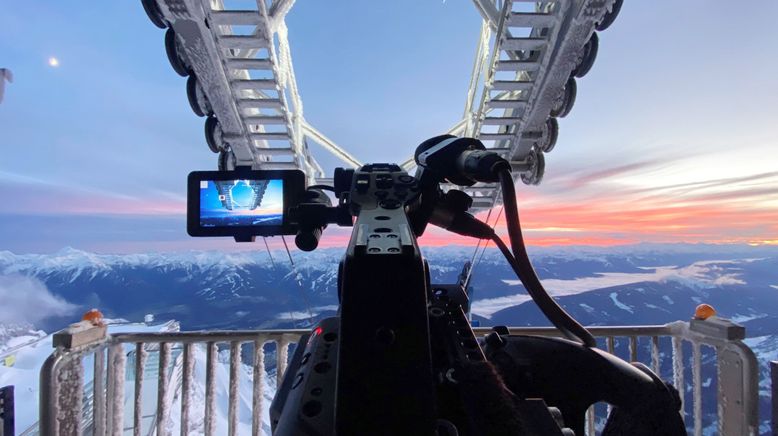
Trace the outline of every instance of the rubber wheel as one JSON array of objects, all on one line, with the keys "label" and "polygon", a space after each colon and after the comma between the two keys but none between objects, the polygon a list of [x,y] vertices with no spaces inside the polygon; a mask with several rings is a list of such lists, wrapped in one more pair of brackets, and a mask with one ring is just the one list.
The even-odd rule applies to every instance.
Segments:
[{"label": "rubber wheel", "polygon": [[223,150],[219,153],[218,164],[218,169],[221,171],[227,171],[234,170],[236,166],[236,160],[234,155],[231,150]]},{"label": "rubber wheel", "polygon": [[545,159],[543,153],[539,152],[534,148],[527,157],[533,162],[533,164],[530,170],[521,174],[521,181],[527,185],[539,185],[543,178],[545,170]]},{"label": "rubber wheel", "polygon": [[574,104],[577,92],[577,86],[574,78],[570,76],[564,88],[562,101],[557,108],[556,105],[551,111],[550,116],[561,118],[569,114]]},{"label": "rubber wheel", "polygon": [[220,147],[220,139],[217,139],[217,134],[221,135],[220,128],[217,118],[213,116],[210,116],[206,119],[204,128],[206,141],[209,148],[213,153],[219,153],[223,147]]},{"label": "rubber wheel", "polygon": [[571,74],[576,77],[580,78],[585,76],[591,69],[595,61],[598,51],[599,39],[597,32],[593,32],[592,35],[583,48],[583,55],[581,61]]},{"label": "rubber wheel", "polygon": [[612,9],[604,15],[603,20],[594,28],[598,31],[603,31],[610,27],[615,20],[618,15],[623,4],[623,0],[616,0],[613,5]]},{"label": "rubber wheel", "polygon": [[213,115],[213,112],[199,84],[195,75],[190,75],[187,81],[187,95],[189,103],[194,113],[200,117]]},{"label": "rubber wheel", "polygon": [[545,126],[545,134],[543,137],[543,144],[539,147],[542,152],[547,153],[553,150],[557,141],[558,137],[559,129],[559,125],[557,119],[553,117],[549,117],[546,121]]},{"label": "rubber wheel", "polygon": [[178,50],[175,33],[172,28],[168,28],[165,35],[165,47],[167,56],[172,67],[176,73],[183,77],[189,76],[190,71],[180,56]]},{"label": "rubber wheel", "polygon": [[148,17],[152,23],[160,29],[164,29],[168,26],[161,11],[156,0],[141,0],[144,9]]}]

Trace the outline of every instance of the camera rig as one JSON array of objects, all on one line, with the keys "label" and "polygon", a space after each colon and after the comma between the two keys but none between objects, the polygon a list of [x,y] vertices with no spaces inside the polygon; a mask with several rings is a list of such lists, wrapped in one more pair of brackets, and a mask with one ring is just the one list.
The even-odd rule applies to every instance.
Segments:
[{"label": "camera rig", "polygon": [[[594,338],[547,294],[529,262],[521,232],[510,163],[488,150],[476,139],[442,135],[423,142],[415,152],[419,169],[413,177],[394,164],[369,164],[355,170],[336,169],[333,186],[310,186],[290,214],[298,229],[295,241],[300,250],[313,250],[327,225],[354,226],[348,247],[338,269],[338,316],[324,319],[300,340],[270,410],[275,435],[584,435],[584,413],[591,404],[604,400],[614,406],[605,428],[605,435],[685,435],[677,391],[640,363],[631,364],[597,349]],[[430,223],[462,235],[494,241],[543,313],[569,339],[554,339],[510,335],[507,329],[498,327],[481,342],[475,337],[466,316],[470,304],[464,285],[430,285],[429,270],[416,241]],[[441,181],[467,186],[480,182],[501,182],[511,249],[488,226],[467,212],[473,199],[460,190],[441,191]],[[332,190],[339,201],[333,207],[324,190]]]}]

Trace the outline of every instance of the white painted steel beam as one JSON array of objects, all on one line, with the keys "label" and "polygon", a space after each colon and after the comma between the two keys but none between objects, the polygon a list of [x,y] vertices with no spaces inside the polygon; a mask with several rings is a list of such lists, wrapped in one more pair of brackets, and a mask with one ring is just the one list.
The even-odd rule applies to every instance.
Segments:
[{"label": "white painted steel beam", "polygon": [[[157,0],[161,13],[174,30],[184,63],[191,67],[219,123],[220,141],[216,141],[224,152],[234,154],[237,165],[250,165],[258,169],[292,168],[304,171],[310,183],[326,176],[305,141],[314,141],[349,166],[356,167],[362,164],[349,151],[337,145],[305,120],[302,100],[297,86],[285,19],[295,0],[256,1],[256,6],[242,4],[240,9],[228,9],[222,0]],[[448,132],[452,134],[481,138],[487,145],[513,161],[526,161],[533,151],[534,142],[543,139],[538,134],[577,61],[578,54],[614,0],[587,0],[523,1],[520,7],[513,7],[520,0],[473,0],[474,5],[483,18],[462,119]],[[499,199],[499,189],[492,189],[476,202],[478,208],[493,207]],[[402,163],[403,168],[410,170],[416,165],[411,158]],[[254,26],[249,35],[232,26]]]}]

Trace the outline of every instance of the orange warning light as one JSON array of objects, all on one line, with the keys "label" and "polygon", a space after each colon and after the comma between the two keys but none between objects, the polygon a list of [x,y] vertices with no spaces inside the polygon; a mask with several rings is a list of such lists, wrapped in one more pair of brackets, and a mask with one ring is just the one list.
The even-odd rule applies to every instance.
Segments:
[{"label": "orange warning light", "polygon": [[103,314],[99,310],[95,309],[91,309],[84,314],[82,318],[83,321],[88,321],[94,325],[99,325],[103,324]]},{"label": "orange warning light", "polygon": [[716,315],[716,311],[711,305],[707,304],[699,304],[695,310],[694,318],[700,320],[706,320],[712,316]]}]

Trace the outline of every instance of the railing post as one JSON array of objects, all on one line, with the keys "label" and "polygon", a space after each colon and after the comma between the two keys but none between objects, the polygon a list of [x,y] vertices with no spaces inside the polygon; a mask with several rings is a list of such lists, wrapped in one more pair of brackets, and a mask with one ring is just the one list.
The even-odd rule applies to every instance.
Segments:
[{"label": "railing post", "polygon": [[671,340],[672,352],[673,382],[680,395],[681,404],[682,404],[681,415],[685,420],[685,393],[686,391],[684,377],[684,369],[685,369],[683,353],[682,338],[673,336]]},{"label": "railing post", "polygon": [[653,371],[657,374],[661,376],[661,357],[659,345],[659,336],[651,336],[651,367]]},{"label": "railing post", "polygon": [[157,405],[156,434],[159,436],[168,436],[168,424],[170,409],[170,381],[171,371],[169,370],[171,357],[170,343],[166,342],[161,342],[159,346],[158,379],[157,394]]},{"label": "railing post", "polygon": [[56,351],[47,358],[41,368],[39,386],[40,386],[39,409],[39,431],[42,436],[58,435],[57,406],[58,386],[55,379],[58,364],[62,356]]},{"label": "railing post", "polygon": [[707,319],[692,319],[689,324],[689,331],[701,335],[706,341],[716,341],[718,374],[717,393],[718,415],[718,434],[727,435],[758,435],[758,427],[759,369],[757,360],[752,350],[742,342],[746,335],[745,328],[727,319],[712,317]]},{"label": "railing post", "polygon": [[282,336],[277,342],[277,350],[276,354],[277,360],[277,366],[276,370],[277,374],[277,389],[280,388],[286,368],[287,364],[288,356],[288,350],[289,342],[286,338]]},{"label": "railing post", "polygon": [[265,380],[264,345],[266,338],[262,336],[254,342],[253,371],[252,408],[252,436],[259,436],[261,430],[263,406],[263,392]]},{"label": "railing post", "polygon": [[718,351],[718,385],[719,434],[726,435],[753,435],[758,434],[758,366],[753,352],[745,345],[739,342],[733,342],[720,347]]},{"label": "railing post", "polygon": [[6,386],[1,388],[0,389],[0,436],[11,436],[15,435],[14,396],[14,386]]},{"label": "railing post", "polygon": [[212,436],[215,431],[215,421],[214,416],[215,410],[215,397],[216,393],[215,384],[215,376],[217,357],[217,348],[215,342],[208,342],[206,345],[206,377],[205,400],[204,433],[207,436]]},{"label": "railing post", "polygon": [[241,360],[240,352],[241,348],[239,340],[230,342],[230,363],[229,372],[228,405],[228,436],[236,436],[238,432],[238,406],[239,401],[238,394]]},{"label": "railing post", "polygon": [[108,432],[111,436],[119,436],[123,435],[124,415],[125,383],[126,357],[122,343],[110,345],[108,355],[108,388],[107,392],[108,410],[107,428]]},{"label": "railing post", "polygon": [[772,405],[772,421],[771,425],[772,433],[778,435],[778,361],[774,360],[770,362],[770,383],[771,389],[770,402]]},{"label": "railing post", "polygon": [[693,360],[692,369],[692,382],[693,404],[694,430],[694,436],[702,436],[703,425],[702,420],[702,383],[701,379],[702,375],[701,350],[701,345],[697,342],[692,342],[692,356]]},{"label": "railing post", "polygon": [[194,358],[192,354],[192,344],[188,343],[184,343],[183,348],[183,373],[181,393],[181,409],[180,428],[181,436],[185,436],[189,434],[189,421],[190,405],[191,389],[194,366]]},{"label": "railing post", "polygon": [[100,348],[95,351],[94,358],[93,393],[93,405],[94,409],[93,416],[93,432],[94,436],[105,436],[106,430],[105,426],[106,408],[105,385],[105,353],[103,348]]},{"label": "railing post", "polygon": [[135,367],[134,393],[133,436],[141,436],[142,411],[142,398],[146,360],[147,356],[143,343],[136,343],[135,352]]},{"label": "railing post", "polygon": [[64,362],[57,374],[56,381],[59,386],[59,394],[57,400],[59,412],[56,418],[59,422],[59,434],[74,435],[81,435],[83,430],[81,424],[81,418],[83,406],[83,389],[84,385],[83,381],[84,377],[83,363],[79,355]]}]

